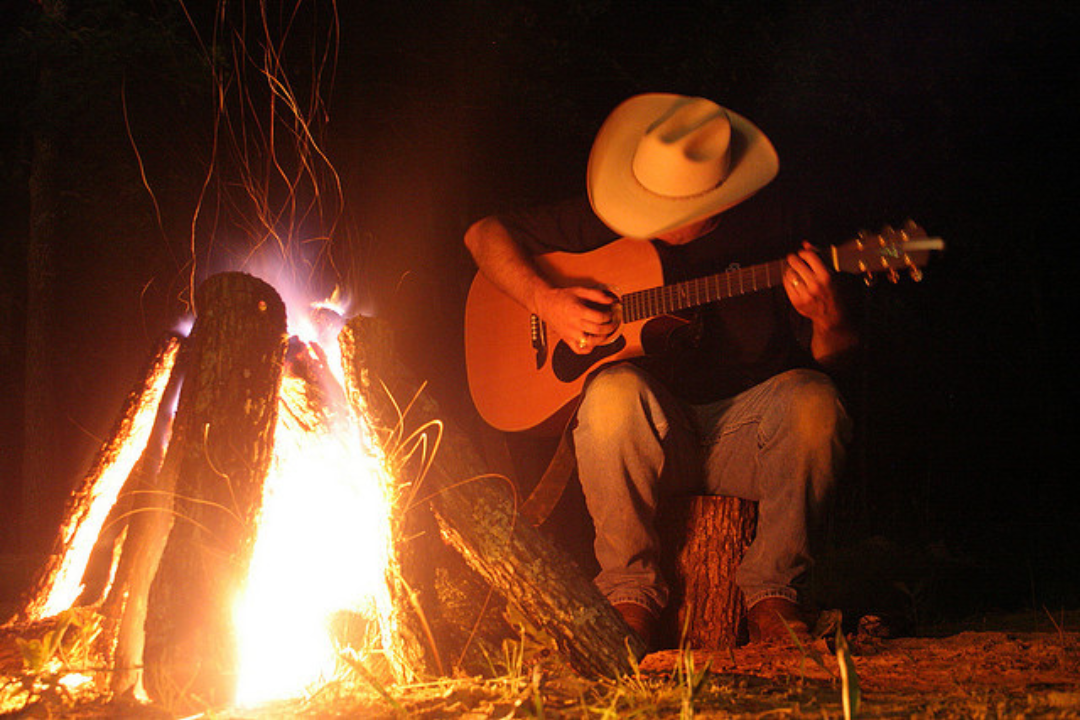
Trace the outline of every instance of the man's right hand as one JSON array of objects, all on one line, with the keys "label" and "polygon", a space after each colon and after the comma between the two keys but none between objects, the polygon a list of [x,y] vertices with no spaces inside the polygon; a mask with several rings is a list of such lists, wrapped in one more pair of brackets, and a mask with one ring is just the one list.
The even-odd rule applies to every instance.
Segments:
[{"label": "man's right hand", "polygon": [[618,298],[611,293],[600,288],[578,287],[550,288],[537,295],[538,313],[552,331],[562,338],[576,353],[586,354],[595,347],[604,343],[617,331],[620,323]]}]

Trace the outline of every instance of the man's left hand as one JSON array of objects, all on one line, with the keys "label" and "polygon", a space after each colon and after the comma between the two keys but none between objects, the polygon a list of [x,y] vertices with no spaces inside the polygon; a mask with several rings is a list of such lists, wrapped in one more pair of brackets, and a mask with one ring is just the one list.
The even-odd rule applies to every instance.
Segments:
[{"label": "man's left hand", "polygon": [[801,250],[787,257],[788,267],[784,275],[783,285],[792,304],[796,311],[811,320],[813,328],[811,347],[812,354],[819,362],[826,363],[857,344],[857,336],[847,321],[845,310],[838,295],[833,276],[811,244],[804,242]]},{"label": "man's left hand", "polygon": [[844,322],[844,314],[838,300],[832,275],[810,243],[804,242],[802,249],[787,256],[788,267],[784,275],[784,287],[795,310],[812,321],[815,327],[825,329],[838,326]]}]

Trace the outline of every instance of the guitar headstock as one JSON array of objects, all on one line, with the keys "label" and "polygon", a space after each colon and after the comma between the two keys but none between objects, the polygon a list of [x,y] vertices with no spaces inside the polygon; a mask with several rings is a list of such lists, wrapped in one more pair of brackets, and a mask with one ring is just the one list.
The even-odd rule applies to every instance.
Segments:
[{"label": "guitar headstock", "polygon": [[944,250],[944,241],[939,237],[929,237],[921,227],[909,220],[901,230],[886,226],[877,234],[862,232],[855,238],[843,244],[831,248],[832,263],[835,270],[863,275],[869,285],[878,273],[887,273],[891,282],[898,282],[900,271],[907,271],[915,282],[922,279],[921,268],[925,266],[932,252]]}]

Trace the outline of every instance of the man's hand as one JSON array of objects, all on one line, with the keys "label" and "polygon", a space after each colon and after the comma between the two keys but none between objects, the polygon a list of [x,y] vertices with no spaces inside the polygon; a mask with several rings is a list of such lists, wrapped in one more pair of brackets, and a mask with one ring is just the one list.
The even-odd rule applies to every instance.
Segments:
[{"label": "man's hand", "polygon": [[537,296],[539,315],[555,333],[561,337],[576,353],[583,354],[590,352],[596,346],[602,344],[616,332],[620,324],[618,299],[611,293],[601,289],[584,287],[549,288]]},{"label": "man's hand", "polygon": [[817,360],[823,361],[855,345],[858,341],[848,322],[845,311],[837,293],[833,277],[811,244],[804,242],[801,250],[787,257],[788,268],[785,272],[783,285],[793,306],[797,312],[811,320],[813,326],[812,353]]},{"label": "man's hand", "polygon": [[789,298],[797,312],[811,320],[816,328],[820,326],[826,329],[843,322],[843,312],[838,303],[832,275],[809,243],[804,242],[802,250],[787,256],[788,267],[784,275],[784,285]]}]

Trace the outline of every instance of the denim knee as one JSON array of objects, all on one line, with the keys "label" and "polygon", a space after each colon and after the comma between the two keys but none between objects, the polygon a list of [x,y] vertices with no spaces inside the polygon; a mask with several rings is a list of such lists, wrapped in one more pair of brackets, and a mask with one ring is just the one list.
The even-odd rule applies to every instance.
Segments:
[{"label": "denim knee", "polygon": [[827,375],[814,370],[800,369],[790,371],[778,377],[781,383],[780,394],[787,399],[781,405],[785,416],[784,423],[802,447],[817,448],[831,445],[838,441],[846,444],[851,432],[850,421],[844,408],[838,390]]},{"label": "denim knee", "polygon": [[632,364],[622,363],[605,368],[597,373],[587,384],[577,414],[577,426],[587,432],[593,439],[606,438],[625,438],[632,427],[644,417],[662,437],[666,432],[667,421],[655,398],[646,373]]}]

